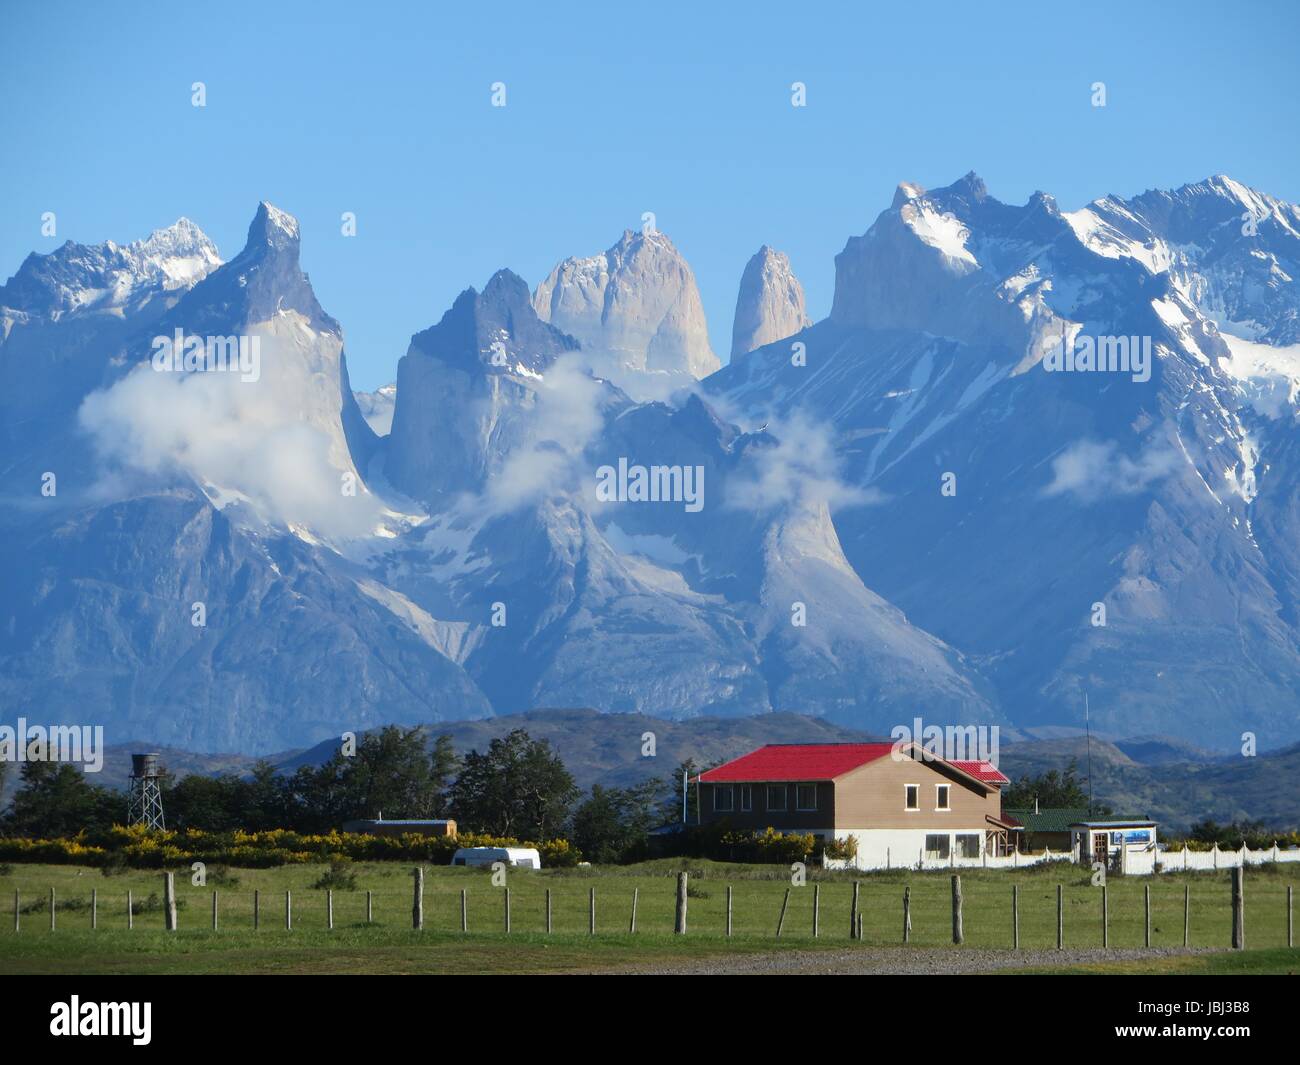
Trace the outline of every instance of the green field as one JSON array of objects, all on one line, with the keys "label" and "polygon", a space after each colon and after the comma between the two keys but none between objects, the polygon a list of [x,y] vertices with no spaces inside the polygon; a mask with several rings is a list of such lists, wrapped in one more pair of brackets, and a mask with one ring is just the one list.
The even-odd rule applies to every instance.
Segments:
[{"label": "green field", "polygon": [[[486,870],[425,867],[424,932],[411,930],[412,878],[410,865],[357,864],[356,890],[333,892],[334,930],[328,928],[326,891],[312,887],[328,867],[315,865],[210,873],[207,887],[192,886],[188,871],[176,873],[180,932],[163,931],[162,873],[135,871],[107,877],[94,868],[13,864],[0,879],[0,972],[417,972],[566,971],[758,951],[849,947],[849,915],[854,875],[811,872],[807,886],[792,888],[781,939],[774,936],[790,874],[781,868],[691,861],[688,936],[672,936],[676,872],[684,866],[676,859],[627,867],[509,872],[511,935],[505,935],[505,893]],[[1102,946],[1101,893],[1074,865],[1011,872],[971,870],[962,873],[966,947],[1009,949],[1012,945],[1012,884],[1019,885],[1020,945],[1026,949],[1055,947],[1057,883],[1065,887],[1065,947]],[[1230,875],[1222,872],[1111,880],[1108,890],[1110,948],[1139,948],[1144,942],[1144,888],[1152,889],[1152,947],[1178,947],[1183,943],[1183,888],[1191,884],[1190,944],[1202,947],[1230,946]],[[855,875],[862,885],[863,947],[901,944],[903,888],[911,887],[913,946],[951,948],[950,875],[898,871]],[[1287,889],[1300,883],[1300,870],[1288,865],[1247,871],[1246,943],[1271,972],[1297,967],[1287,944]],[[1236,971],[1204,958],[1184,957],[1125,963],[1124,971]],[[812,937],[814,884],[820,891],[820,938]],[[725,937],[727,886],[733,889],[733,936]],[[633,889],[638,893],[637,936],[627,935]],[[596,937],[588,935],[590,889],[596,892]],[[553,935],[545,935],[545,891],[551,890]],[[292,892],[293,930],[284,930],[285,890]],[[127,930],[126,893],[130,890],[139,911]],[[469,935],[461,934],[461,890],[466,892]],[[48,895],[55,888],[56,928],[49,931]],[[19,892],[20,931],[13,933],[13,892]],[[260,892],[260,929],[253,929],[254,890]],[[374,923],[366,923],[366,890],[373,894]],[[91,889],[97,893],[96,929],[91,931]],[[212,931],[213,890],[218,899],[218,930]]]}]

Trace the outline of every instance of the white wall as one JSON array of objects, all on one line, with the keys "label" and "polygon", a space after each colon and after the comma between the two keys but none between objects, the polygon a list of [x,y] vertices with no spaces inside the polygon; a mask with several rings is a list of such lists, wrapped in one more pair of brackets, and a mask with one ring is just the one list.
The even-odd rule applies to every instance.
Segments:
[{"label": "white wall", "polygon": [[[926,869],[965,868],[1010,868],[1033,865],[1043,861],[1069,859],[1067,853],[1034,855],[1014,854],[998,856],[986,852],[985,825],[965,827],[945,827],[942,831],[950,836],[950,856],[946,859],[924,857],[925,836],[934,833],[925,829],[838,829],[833,833],[836,840],[854,836],[858,843],[858,853],[855,861],[824,859],[824,867],[830,869],[855,868],[861,870],[897,868]],[[978,857],[968,858],[958,855],[955,837],[960,834],[975,834],[981,843]]]}]

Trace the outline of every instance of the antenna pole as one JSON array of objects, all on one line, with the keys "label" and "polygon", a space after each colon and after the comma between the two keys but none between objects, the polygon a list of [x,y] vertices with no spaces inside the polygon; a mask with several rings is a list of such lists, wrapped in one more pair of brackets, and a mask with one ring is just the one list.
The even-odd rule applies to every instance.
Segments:
[{"label": "antenna pole", "polygon": [[1090,711],[1087,693],[1085,689],[1085,721],[1087,737],[1087,766],[1089,790],[1089,806],[1088,810],[1090,818],[1093,813],[1093,785],[1091,771],[1091,746],[1090,723]]}]

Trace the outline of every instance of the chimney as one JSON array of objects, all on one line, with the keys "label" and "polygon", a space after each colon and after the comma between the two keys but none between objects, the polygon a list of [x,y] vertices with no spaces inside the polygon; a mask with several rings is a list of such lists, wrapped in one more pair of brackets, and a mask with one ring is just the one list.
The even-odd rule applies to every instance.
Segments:
[{"label": "chimney", "polygon": [[1039,815],[1039,798],[1037,794],[1035,794],[1034,799],[1034,813]]}]

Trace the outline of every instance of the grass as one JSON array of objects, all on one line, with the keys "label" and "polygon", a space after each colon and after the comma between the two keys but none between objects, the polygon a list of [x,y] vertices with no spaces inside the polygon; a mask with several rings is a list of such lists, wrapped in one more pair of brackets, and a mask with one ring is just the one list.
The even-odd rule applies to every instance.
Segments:
[{"label": "grass", "polygon": [[[782,938],[774,936],[790,873],[782,867],[667,860],[625,867],[510,872],[511,934],[504,935],[504,892],[485,870],[425,867],[424,932],[411,929],[412,881],[410,865],[357,863],[356,890],[333,892],[335,929],[327,929],[326,891],[311,887],[329,870],[326,864],[226,871],[222,885],[193,886],[187,871],[176,873],[180,932],[165,933],[161,907],[147,905],[150,895],[162,898],[162,874],[135,870],[108,877],[88,867],[13,864],[0,880],[0,973],[234,972],[559,972],[749,951],[846,947],[853,880],[861,882],[864,946],[900,944],[903,886],[911,887],[913,946],[951,948],[950,879],[944,872],[826,873],[811,869],[808,885],[791,889]],[[1101,893],[1075,865],[1013,871],[963,871],[965,943],[970,947],[1010,948],[1012,941],[1011,885],[1019,885],[1021,948],[1055,947],[1057,882],[1064,886],[1066,947],[1101,947]],[[1230,945],[1230,879],[1226,871],[1111,880],[1108,890],[1111,948],[1143,946],[1143,891],[1151,887],[1153,947],[1183,945],[1183,885],[1191,884],[1190,945],[1222,948]],[[1287,952],[1287,887],[1300,883],[1300,870],[1290,866],[1247,871],[1246,922],[1250,952],[1203,958],[1183,957],[1075,968],[1069,971],[1234,972],[1256,953],[1270,972],[1294,968],[1296,952]],[[672,936],[676,874],[684,867],[692,874],[687,937]],[[598,936],[588,935],[589,890],[596,889]],[[820,939],[811,937],[814,884],[820,892]],[[627,935],[632,889],[638,893],[638,934]],[[725,937],[727,885],[733,890],[733,937]],[[46,902],[51,886],[56,892],[56,930],[51,934]],[[293,931],[284,930],[284,891],[292,892]],[[553,935],[545,935],[545,890],[552,893]],[[460,933],[461,890],[466,890],[469,936]],[[21,930],[13,935],[13,891],[20,892]],[[129,888],[139,911],[127,931],[126,894]],[[212,890],[218,891],[219,931],[211,931]],[[260,892],[261,928],[253,930],[253,891]],[[97,930],[90,930],[91,889],[97,893]],[[373,893],[374,924],[366,924],[366,889]]]}]

